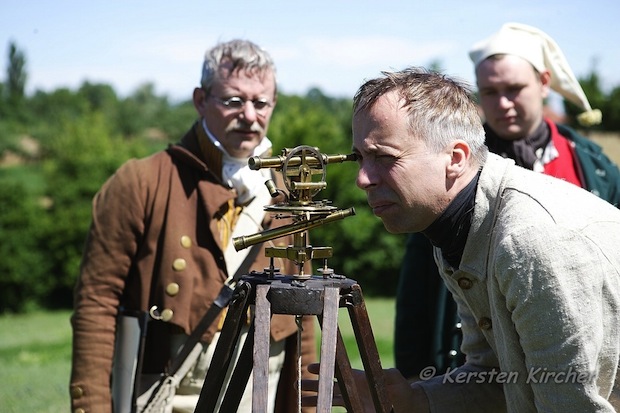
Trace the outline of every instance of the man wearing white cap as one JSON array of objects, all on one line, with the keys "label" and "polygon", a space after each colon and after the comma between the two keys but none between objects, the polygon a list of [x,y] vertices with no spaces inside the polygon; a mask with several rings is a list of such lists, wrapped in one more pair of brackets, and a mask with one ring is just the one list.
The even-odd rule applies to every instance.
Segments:
[{"label": "man wearing white cap", "polygon": [[518,165],[564,179],[585,188],[616,206],[620,206],[620,173],[617,166],[606,157],[599,146],[579,135],[573,130],[563,125],[559,125],[544,117],[544,100],[552,90],[584,110],[577,118],[584,127],[601,122],[601,111],[592,108],[559,47],[548,35],[538,29],[518,23],[507,23],[494,35],[476,44],[469,54],[474,64],[481,105],[485,118],[486,141],[491,151],[516,160]]},{"label": "man wearing white cap", "polygon": [[[559,47],[547,34],[533,27],[516,23],[507,23],[495,34],[474,45],[469,55],[474,64],[481,106],[485,119],[486,143],[490,151],[515,160],[518,165],[568,181],[586,189],[616,206],[620,207],[620,173],[617,166],[603,153],[600,147],[567,126],[557,124],[544,116],[544,101],[552,90],[585,111],[577,117],[582,126],[590,126],[601,122],[601,111],[592,108]],[[398,288],[395,336],[395,364],[405,376],[415,376],[428,365],[443,371],[461,362],[459,321],[454,301],[438,278],[437,269],[429,252],[432,247],[426,238],[418,234],[411,234],[408,240]]]}]

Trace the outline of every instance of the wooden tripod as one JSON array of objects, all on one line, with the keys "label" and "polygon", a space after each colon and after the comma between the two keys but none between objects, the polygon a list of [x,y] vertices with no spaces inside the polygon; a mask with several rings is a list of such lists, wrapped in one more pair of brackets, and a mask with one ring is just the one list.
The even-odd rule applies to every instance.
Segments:
[{"label": "wooden tripod", "polygon": [[376,411],[382,413],[392,412],[392,407],[386,395],[383,372],[360,286],[353,280],[336,276],[331,278],[315,277],[301,281],[289,276],[268,277],[263,273],[254,273],[243,277],[237,286],[222,329],[195,411],[199,413],[214,412],[222,389],[240,331],[245,321],[249,305],[255,303],[255,314],[245,342],[222,401],[220,412],[236,412],[244,390],[253,368],[252,412],[257,413],[267,412],[268,389],[268,368],[270,333],[270,319],[272,314],[307,315],[317,315],[322,330],[317,412],[331,412],[334,380],[336,376],[348,412],[363,412],[363,406],[353,379],[353,371],[338,326],[338,308],[347,307]]}]

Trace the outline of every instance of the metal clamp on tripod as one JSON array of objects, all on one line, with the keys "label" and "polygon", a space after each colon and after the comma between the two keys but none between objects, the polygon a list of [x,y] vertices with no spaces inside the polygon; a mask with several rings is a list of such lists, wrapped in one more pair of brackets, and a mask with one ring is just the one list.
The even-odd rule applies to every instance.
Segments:
[{"label": "metal clamp on tripod", "polygon": [[[313,201],[316,194],[326,187],[326,164],[356,160],[354,155],[327,155],[310,146],[299,146],[291,150],[284,149],[281,156],[265,158],[252,157],[248,163],[251,169],[272,168],[282,173],[288,193],[276,188],[272,180],[265,183],[273,197],[284,193],[285,202],[266,206],[265,210],[272,212],[276,219],[289,218],[292,224],[233,239],[234,246],[237,251],[262,242],[293,234],[293,244],[285,247],[269,247],[265,249],[266,256],[271,258],[269,268],[242,276],[236,287],[195,411],[209,413],[215,411],[233,357],[233,353],[250,305],[255,306],[248,334],[220,405],[219,412],[236,412],[249,377],[253,372],[252,412],[266,412],[268,396],[268,368],[271,314],[306,315],[317,315],[322,330],[317,412],[330,412],[332,402],[334,379],[336,376],[348,412],[362,412],[363,408],[353,378],[352,370],[338,326],[338,311],[341,306],[347,308],[373,399],[376,411],[386,413],[392,410],[385,388],[382,368],[360,286],[355,281],[334,273],[327,265],[327,259],[333,256],[332,247],[309,246],[307,234],[310,229],[354,215],[354,208],[339,210],[327,200]],[[284,258],[295,262],[298,270],[297,274],[281,274],[274,264],[274,258]],[[313,259],[323,259],[320,275],[305,274],[303,269],[306,262]]]}]

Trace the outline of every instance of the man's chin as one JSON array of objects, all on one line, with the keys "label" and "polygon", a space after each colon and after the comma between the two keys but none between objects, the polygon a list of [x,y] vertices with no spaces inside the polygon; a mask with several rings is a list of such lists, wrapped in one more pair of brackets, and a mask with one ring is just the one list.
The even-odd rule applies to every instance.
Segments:
[{"label": "man's chin", "polygon": [[254,151],[258,144],[253,142],[252,143],[248,142],[245,142],[240,145],[232,147],[227,148],[227,152],[232,156],[236,158],[247,158],[251,157],[254,153]]},{"label": "man's chin", "polygon": [[399,223],[392,222],[388,220],[382,219],[382,220],[384,227],[389,233],[394,234],[398,234],[406,232],[402,227],[402,225],[397,224]]},{"label": "man's chin", "polygon": [[498,130],[496,130],[497,135],[502,139],[511,141],[518,140],[524,137],[523,134],[522,128],[515,125],[505,128],[501,128]]}]

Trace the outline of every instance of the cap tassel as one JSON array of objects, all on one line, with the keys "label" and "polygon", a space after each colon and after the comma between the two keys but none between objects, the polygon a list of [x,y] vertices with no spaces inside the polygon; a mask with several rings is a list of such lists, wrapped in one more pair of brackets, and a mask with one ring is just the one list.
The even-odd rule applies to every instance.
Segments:
[{"label": "cap tassel", "polygon": [[602,120],[602,112],[598,109],[592,109],[587,111],[586,111],[577,115],[577,119],[580,125],[585,127],[589,127],[601,124]]}]

